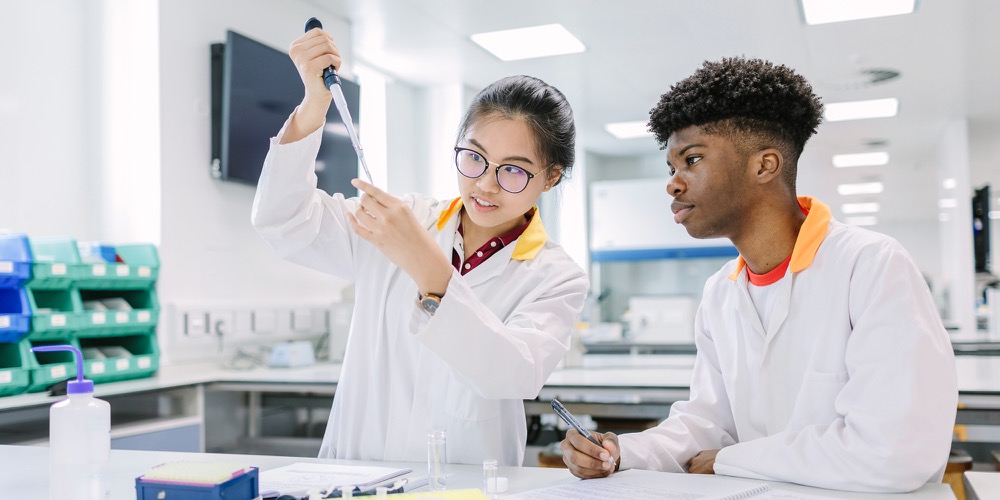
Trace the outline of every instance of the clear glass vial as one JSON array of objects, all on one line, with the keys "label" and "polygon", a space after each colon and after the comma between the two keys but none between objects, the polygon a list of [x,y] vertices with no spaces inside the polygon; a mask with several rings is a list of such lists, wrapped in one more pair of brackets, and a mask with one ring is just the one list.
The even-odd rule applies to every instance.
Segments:
[{"label": "clear glass vial", "polygon": [[487,459],[483,461],[483,490],[489,498],[496,498],[497,488],[497,478],[498,474],[497,469],[497,460],[493,459]]},{"label": "clear glass vial", "polygon": [[445,490],[447,479],[446,436],[446,431],[442,430],[434,430],[427,433],[427,444],[428,470],[429,486],[431,490],[436,491]]}]

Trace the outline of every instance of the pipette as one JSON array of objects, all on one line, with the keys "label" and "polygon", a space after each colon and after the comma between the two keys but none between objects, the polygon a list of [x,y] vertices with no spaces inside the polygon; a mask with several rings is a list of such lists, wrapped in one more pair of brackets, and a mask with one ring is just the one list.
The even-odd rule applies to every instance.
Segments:
[{"label": "pipette", "polygon": [[[344,95],[340,84],[340,80],[334,67],[330,66],[324,70],[323,75],[324,82],[332,94],[334,103],[344,123],[353,146],[356,152],[369,183],[374,184],[372,177],[366,163],[364,152],[353,124],[352,118]],[[305,33],[314,28],[318,28],[322,29],[322,24],[317,18],[312,17],[305,23]]]}]

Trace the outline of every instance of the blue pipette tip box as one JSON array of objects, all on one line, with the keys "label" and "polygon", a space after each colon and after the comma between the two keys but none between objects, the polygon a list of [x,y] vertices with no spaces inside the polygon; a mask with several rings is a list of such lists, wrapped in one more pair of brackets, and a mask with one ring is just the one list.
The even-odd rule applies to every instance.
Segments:
[{"label": "blue pipette tip box", "polygon": [[236,467],[219,470],[219,464],[190,462],[164,464],[155,468],[145,475],[136,478],[137,500],[251,500],[259,497],[259,475],[257,467]]}]

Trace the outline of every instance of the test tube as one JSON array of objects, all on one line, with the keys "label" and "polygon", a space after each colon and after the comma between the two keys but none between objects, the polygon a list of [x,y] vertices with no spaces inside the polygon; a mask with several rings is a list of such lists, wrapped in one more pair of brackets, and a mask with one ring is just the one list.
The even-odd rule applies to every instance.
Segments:
[{"label": "test tube", "polygon": [[490,499],[496,498],[497,488],[497,460],[493,459],[487,459],[483,461],[483,475],[484,483],[483,490]]},{"label": "test tube", "polygon": [[447,464],[446,451],[446,431],[442,430],[434,430],[429,432],[427,436],[428,470],[429,486],[432,491],[446,490],[446,468]]}]

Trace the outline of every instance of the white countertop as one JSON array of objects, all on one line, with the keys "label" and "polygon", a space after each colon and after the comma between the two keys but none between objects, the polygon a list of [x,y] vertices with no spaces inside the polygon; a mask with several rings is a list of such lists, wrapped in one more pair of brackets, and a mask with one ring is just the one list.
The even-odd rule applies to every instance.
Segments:
[{"label": "white countertop", "polygon": [[[82,494],[89,488],[96,491],[110,491],[110,496],[98,496],[103,500],[132,500],[136,498],[135,479],[154,466],[164,463],[182,461],[220,461],[246,463],[265,470],[299,462],[317,462],[348,465],[370,465],[413,468],[413,476],[421,476],[427,465],[423,463],[390,463],[363,461],[325,460],[310,458],[291,457],[112,450],[109,464],[97,474],[77,476],[64,469],[54,473],[50,469],[48,447],[0,446],[0,490],[5,498],[14,495],[18,498],[49,498],[50,484],[56,482],[57,489],[67,487]],[[944,484],[928,484],[913,493],[888,495],[862,494],[825,490],[784,483],[768,482],[772,488],[792,494],[803,493],[817,498],[921,500],[954,499],[950,487]],[[545,486],[579,482],[565,469],[525,467],[500,467],[497,474],[508,479],[508,494],[523,492]],[[480,488],[482,483],[482,466],[448,464],[449,489]],[[638,471],[647,478],[654,474],[657,487],[669,489],[676,474]],[[685,483],[725,481],[721,476],[703,475],[684,475]]]}]

